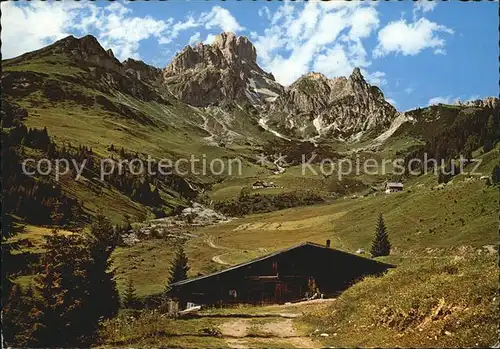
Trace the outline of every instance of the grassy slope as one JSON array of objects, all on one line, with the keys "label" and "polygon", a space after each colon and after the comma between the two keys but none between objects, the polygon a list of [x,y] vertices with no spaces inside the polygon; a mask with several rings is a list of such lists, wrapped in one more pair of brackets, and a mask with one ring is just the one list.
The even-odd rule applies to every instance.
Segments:
[{"label": "grassy slope", "polygon": [[[52,234],[52,228],[41,227],[30,225],[26,225],[28,226],[24,226],[21,232],[9,238],[6,242],[14,244],[19,247],[13,253],[21,253],[25,252],[38,253],[44,252],[43,246],[45,242],[45,236]],[[73,234],[73,232],[65,230],[58,230],[58,233],[65,235],[69,234]]]},{"label": "grassy slope", "polygon": [[[112,143],[117,150],[123,147],[128,151],[137,152],[145,159],[148,154],[157,159],[164,158],[174,161],[179,158],[190,158],[191,154],[195,154],[201,159],[203,153],[208,163],[215,158],[233,158],[249,152],[247,145],[235,144],[235,148],[210,146],[203,138],[210,134],[199,127],[203,122],[203,111],[186,105],[168,97],[170,105],[160,104],[154,101],[146,102],[114,90],[110,90],[106,93],[71,82],[77,79],[87,79],[88,72],[83,68],[79,68],[65,57],[60,55],[33,57],[27,60],[17,59],[3,61],[3,72],[44,73],[43,81],[54,80],[59,82],[63,89],[67,89],[73,96],[77,95],[80,100],[104,97],[116,105],[122,105],[147,116],[147,122],[140,121],[131,117],[106,110],[99,104],[86,105],[71,99],[64,99],[57,101],[50,101],[40,89],[26,95],[15,96],[15,102],[28,111],[28,118],[23,122],[29,127],[40,128],[47,127],[51,137],[60,145],[70,143],[74,146],[81,145],[92,147],[94,153],[102,157],[117,156],[107,150]],[[142,220],[150,216],[149,209],[136,203],[112,188],[100,186],[96,192],[86,183],[65,180],[62,185],[65,192],[85,203],[85,210],[92,215],[99,213],[105,214],[115,223],[123,222],[125,216],[129,215],[133,220]],[[257,143],[265,139],[261,130],[251,121],[241,121],[251,117],[238,108],[235,112],[235,128],[249,131]],[[187,176],[196,181],[212,183],[220,179],[213,176]],[[252,171],[255,166],[243,160],[244,172]],[[13,98],[5,94],[4,98]]]},{"label": "grassy slope", "polygon": [[381,278],[369,277],[351,287],[334,302],[320,309],[313,311],[305,310],[307,314],[304,323],[310,329],[318,329],[320,333],[327,333],[331,335],[326,339],[321,338],[324,346],[366,347],[489,347],[497,342],[498,306],[498,268],[496,255],[487,254],[485,250],[479,252],[463,250],[461,254],[447,258],[425,259],[416,264],[414,260],[406,260]]},{"label": "grassy slope", "polygon": [[[118,148],[122,146],[128,149],[157,157],[169,155],[175,158],[192,154],[208,153],[207,157],[215,156],[219,157],[231,155],[231,149],[210,146],[200,138],[209,136],[208,132],[200,128],[204,117],[209,118],[209,124],[215,124],[215,128],[220,127],[213,117],[213,111],[191,107],[164,94],[170,105],[160,104],[154,101],[146,102],[112,89],[105,93],[98,90],[71,83],[67,86],[83,96],[103,96],[117,104],[122,104],[147,115],[147,123],[139,122],[128,115],[121,115],[104,109],[98,104],[83,106],[72,100],[63,100],[53,104],[39,91],[15,100],[31,112],[26,124],[32,127],[47,127],[50,133],[63,141],[79,144],[84,142],[105,156],[107,147],[112,143]],[[68,84],[67,77],[82,79],[89,79],[88,73],[84,68],[80,68],[61,54],[41,57],[35,56],[25,60],[17,59],[3,61],[3,72],[30,72],[46,74],[45,80],[51,79]],[[236,109],[224,118],[233,120],[234,129],[247,139],[252,139],[258,144],[269,137],[244,110]]]},{"label": "grassy slope", "polygon": [[[409,184],[405,192],[388,195],[382,194],[354,199],[338,199],[328,204],[297,208],[245,217],[228,223],[196,229],[192,232],[199,236],[187,242],[187,250],[191,267],[190,274],[206,273],[225,268],[222,264],[213,263],[212,257],[217,256],[226,263],[235,264],[304,241],[323,243],[330,238],[333,247],[353,252],[360,247],[369,250],[374,231],[377,215],[383,213],[393,246],[393,263],[415,256],[427,255],[426,248],[432,248],[434,253],[445,254],[452,253],[461,245],[479,246],[498,244],[497,227],[498,188],[487,186],[478,179],[456,178],[454,182],[441,189],[437,189],[435,179],[430,175],[419,177]],[[131,278],[142,295],[162,291],[168,276],[168,261],[173,252],[172,246],[158,241],[144,241],[132,247],[118,250],[116,264],[122,280]],[[122,257],[126,255],[142,255],[147,253],[165,259],[160,260],[156,257],[150,261],[146,259],[130,270],[130,261]],[[493,157],[483,165],[489,168],[499,157]],[[211,247],[206,240],[210,237],[217,248]]]},{"label": "grassy slope", "polygon": [[[495,191],[477,182],[458,183],[439,191],[429,189],[436,184],[433,176],[423,176],[409,181],[407,188],[412,191],[388,196],[382,195],[351,200],[339,200],[327,205],[295,209],[248,217],[220,226],[204,228],[199,232],[200,238],[192,240],[188,246],[192,266],[191,275],[223,268],[210,260],[213,256],[223,254],[222,259],[232,264],[305,240],[323,243],[326,238],[331,238],[333,246],[352,251],[360,247],[368,249],[376,215],[380,212],[384,213],[396,251],[422,248],[435,245],[444,246],[466,243],[478,244],[494,242],[495,214]],[[31,112],[26,125],[33,127],[47,127],[57,141],[91,145],[101,156],[110,156],[107,147],[112,144],[156,156],[173,156],[191,153],[207,153],[208,157],[241,155],[252,156],[259,150],[243,145],[236,145],[225,148],[213,147],[200,143],[199,138],[208,135],[192,125],[202,121],[199,111],[174,101],[171,106],[162,106],[154,102],[146,103],[121,94],[107,96],[113,100],[143,111],[157,126],[148,126],[101,109],[96,105],[88,109],[66,102],[54,104],[49,102],[38,92],[17,101]],[[132,248],[116,251],[121,280],[134,279],[141,294],[145,295],[161,291],[168,272],[168,258],[172,250],[171,245],[143,242]],[[250,185],[257,179],[264,178],[284,187],[280,189],[262,190],[264,194],[306,188],[326,193],[327,180],[321,176],[302,176],[300,167],[289,168],[283,175],[273,175],[272,170],[245,162],[243,177],[228,178],[213,187],[212,198],[219,200],[237,196],[243,186]],[[117,223],[127,214],[138,220],[148,218],[148,210],[113,189],[101,188],[97,194],[83,184],[72,182],[62,182],[65,190],[84,202],[86,210],[92,213],[104,213]],[[40,61],[6,66],[5,71],[44,71],[57,80],[60,74],[69,75],[82,74],[81,70],[70,68],[65,62],[55,65]],[[384,155],[394,155],[396,150],[407,145],[404,134],[391,139],[383,152],[360,154],[380,158]],[[143,259],[148,262],[129,268],[128,254],[157,256],[150,262],[150,257]],[[498,153],[491,152],[481,169],[489,175]],[[226,250],[216,250],[208,246],[204,240],[206,235],[219,237],[216,242]],[[379,181],[383,178],[360,176],[367,183]],[[240,124],[244,113],[236,110],[237,120]],[[100,93],[92,90],[81,92],[93,94]],[[244,122],[240,127],[251,128]]]},{"label": "grassy slope", "polygon": [[126,311],[115,319],[105,322],[101,334],[102,347],[127,347],[131,346],[142,347],[155,347],[168,345],[168,347],[195,348],[227,348],[228,346],[224,340],[213,337],[206,337],[201,335],[204,328],[216,328],[220,323],[220,319],[202,318],[203,319],[176,320],[168,318],[157,312],[144,312],[136,319],[129,316],[134,314]]},{"label": "grassy slope", "polygon": [[[332,239],[333,246],[351,251],[359,246],[368,249],[373,233],[376,215],[381,210],[384,214],[394,248],[392,255],[382,260],[396,264],[396,268],[379,278],[369,277],[354,285],[333,302],[311,306],[298,306],[292,311],[306,314],[294,320],[296,330],[306,336],[311,334],[316,347],[398,347],[486,347],[495,343],[498,319],[498,270],[496,253],[480,247],[486,245],[498,245],[497,224],[498,188],[487,187],[479,180],[469,180],[463,175],[442,189],[429,189],[437,184],[430,175],[413,179],[409,192],[356,199],[339,200],[330,204],[250,216],[227,224],[199,229],[193,232],[201,237],[188,242],[188,249],[192,275],[224,268],[210,260],[215,255],[232,264],[305,240],[322,243],[327,238]],[[226,342],[219,338],[198,336],[200,329],[224,324],[237,318],[206,318],[176,321],[154,320],[154,315],[144,313],[137,321],[114,320],[106,327],[103,340],[107,346],[136,345],[165,345],[185,347],[208,346],[225,347]],[[119,268],[124,271],[120,277],[131,276],[143,295],[154,290],[150,286],[156,284],[156,291],[163,290],[163,283],[151,280],[166,280],[168,276],[168,263],[164,262],[172,252],[172,247],[153,239],[116,253]],[[209,310],[209,314],[246,313],[257,314],[270,311],[269,307],[243,308],[227,310]],[[276,338],[260,339],[244,338],[258,347],[270,347],[282,345]],[[143,256],[146,252],[157,259],[120,262],[123,254]],[[489,153],[482,156],[490,160],[483,163],[484,169],[488,169],[499,160],[497,154]],[[205,240],[208,236],[220,237],[213,240],[219,249],[210,248]],[[130,272],[130,262],[136,262],[137,268]],[[180,327],[184,336],[176,337]],[[319,337],[319,333],[327,333],[330,337]],[[465,219],[466,224],[462,225],[460,218]],[[277,307],[273,311],[283,312]],[[213,319],[219,322],[206,322]]]}]

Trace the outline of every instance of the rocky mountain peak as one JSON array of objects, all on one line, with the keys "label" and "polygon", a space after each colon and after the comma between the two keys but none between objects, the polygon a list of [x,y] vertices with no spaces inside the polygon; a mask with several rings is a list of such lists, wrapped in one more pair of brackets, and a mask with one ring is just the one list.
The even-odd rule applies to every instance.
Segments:
[{"label": "rocky mountain peak", "polygon": [[71,35],[58,41],[49,47],[53,46],[58,51],[80,56],[87,55],[95,55],[110,56],[109,51],[111,51],[112,58],[114,58],[114,55],[111,50],[106,51],[100,44],[97,39],[92,35],[87,35],[81,38],[77,38]]},{"label": "rocky mountain peak", "polygon": [[483,99],[478,99],[464,102],[460,101],[457,101],[456,104],[462,106],[474,107],[483,108],[487,108],[496,109],[500,108],[500,100],[496,97],[487,97]]},{"label": "rocky mountain peak", "polygon": [[283,87],[276,82],[273,75],[264,71],[257,63],[257,55],[255,47],[247,38],[242,36],[238,37],[233,33],[224,32],[216,36],[212,44],[199,43],[194,46],[187,46],[175,56],[171,63],[163,70],[163,84],[178,98],[189,104],[202,107],[206,106],[237,103],[248,103],[257,107],[275,98],[283,91]]},{"label": "rocky mountain peak", "polygon": [[212,66],[223,69],[230,67],[240,68],[244,64],[248,64],[259,71],[262,74],[272,75],[264,72],[256,63],[257,56],[255,47],[247,38],[242,36],[238,37],[233,33],[229,32],[224,32],[216,36],[212,44],[207,44],[199,43],[193,46],[188,45],[179,53],[177,53],[173,60],[165,69],[165,75],[173,75],[189,69],[195,69],[207,66]]},{"label": "rocky mountain peak", "polygon": [[76,61],[83,65],[95,65],[100,66],[106,69],[112,70],[123,73],[124,71],[122,65],[115,57],[111,49],[105,50],[94,36],[89,35],[79,38],[70,35],[40,50],[32,52],[26,55],[35,55],[42,56],[56,54],[61,54],[66,56],[71,59]]},{"label": "rocky mountain peak", "polygon": [[133,76],[139,80],[152,84],[156,82],[161,76],[162,70],[153,66],[149,65],[142,61],[129,58],[122,63],[125,68],[127,74]]},{"label": "rocky mountain peak", "polygon": [[355,67],[349,78],[351,80],[356,81],[360,81],[365,82],[365,80],[361,72],[359,67]]},{"label": "rocky mountain peak", "polygon": [[270,107],[266,118],[269,127],[278,128],[278,132],[288,136],[305,139],[321,137],[327,135],[346,140],[360,138],[363,134],[373,131],[378,131],[388,127],[397,114],[397,110],[385,100],[383,94],[378,87],[368,84],[361,73],[360,69],[356,67],[348,78],[344,77],[328,78],[322,74],[314,72],[306,74],[288,87],[285,91]]},{"label": "rocky mountain peak", "polygon": [[254,45],[250,42],[248,38],[243,36],[237,37],[234,33],[228,32],[224,32],[217,35],[212,45],[220,50],[223,54],[225,58],[229,61],[238,59],[243,61],[256,63],[257,58],[257,54]]},{"label": "rocky mountain peak", "polygon": [[110,58],[115,58],[115,56],[112,50],[113,49],[110,49],[106,50],[106,52]]},{"label": "rocky mountain peak", "polygon": [[327,81],[328,79],[324,74],[317,72],[309,72],[304,75],[295,82],[306,79],[314,80],[318,80]]}]

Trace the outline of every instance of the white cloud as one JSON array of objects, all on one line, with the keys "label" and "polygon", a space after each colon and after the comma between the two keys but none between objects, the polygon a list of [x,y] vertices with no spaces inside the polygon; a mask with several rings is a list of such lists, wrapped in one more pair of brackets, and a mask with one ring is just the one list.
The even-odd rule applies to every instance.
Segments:
[{"label": "white cloud", "polygon": [[119,59],[124,59],[129,57],[140,58],[138,51],[140,41],[153,37],[160,38],[170,25],[170,20],[156,20],[149,16],[143,17],[134,16],[132,10],[119,3],[113,3],[103,7],[99,7],[89,2],[34,2],[21,4],[10,2],[1,3],[2,13],[2,53],[4,58],[10,58],[42,47],[71,34],[77,35],[94,34],[105,48],[111,48]]},{"label": "white cloud", "polygon": [[151,16],[141,17],[135,17],[131,16],[132,10],[119,3],[113,3],[104,8],[100,17],[92,24],[98,32],[98,38],[103,46],[112,48],[116,56],[121,60],[131,57],[134,58],[140,58],[138,51],[140,41],[153,37],[161,38],[161,34],[169,27],[169,23],[162,20],[154,20]]},{"label": "white cloud", "polygon": [[465,97],[454,97],[450,96],[442,97],[435,97],[431,98],[428,102],[429,105],[436,105],[440,103],[443,104],[457,104],[459,101],[464,102],[474,101],[480,98],[480,96],[478,95],[471,95],[473,96]]},{"label": "white cloud", "polygon": [[[350,74],[356,65],[364,69],[364,74],[370,75],[366,70],[370,65],[362,40],[372,34],[379,25],[378,11],[373,6],[357,2],[309,2],[305,4],[291,4],[287,1],[272,14],[270,26],[254,39],[260,64],[267,70],[272,72],[278,82],[288,85],[304,74],[311,70],[319,71],[330,77]],[[381,71],[370,77],[383,84]]]},{"label": "white cloud", "polygon": [[[172,30],[169,34],[162,37],[159,41],[160,44],[170,44],[178,37],[181,32],[196,28],[203,27],[206,29],[211,29],[218,28],[218,30],[233,32],[237,32],[244,29],[231,14],[228,10],[219,6],[215,6],[208,12],[201,13],[196,19],[191,15],[187,17],[184,21],[178,21],[172,26]],[[213,34],[209,34],[204,43],[211,43],[215,37]],[[190,44],[194,42],[190,40],[194,37],[191,36],[189,43]],[[195,39],[198,41],[199,37]],[[201,33],[199,33],[200,37]]]},{"label": "white cloud", "polygon": [[206,38],[203,42],[205,44],[212,44],[214,42],[216,35],[212,34],[208,34]]},{"label": "white cloud", "polygon": [[394,99],[390,98],[386,98],[386,101],[392,105],[392,106],[396,106],[397,104],[397,103]]},{"label": "white cloud", "polygon": [[200,41],[201,34],[199,33],[201,32],[196,32],[196,33],[192,35],[189,39],[189,45],[195,44],[196,43]]},{"label": "white cloud", "polygon": [[367,72],[363,68],[362,73],[366,79],[371,85],[382,86],[386,85],[387,84],[386,75],[384,72],[376,71],[372,73]]},{"label": "white cloud", "polygon": [[228,10],[219,6],[214,6],[209,13],[202,14],[200,19],[202,23],[204,23],[206,29],[219,28],[227,32],[235,32],[235,33],[244,29],[231,14]]},{"label": "white cloud", "polygon": [[417,21],[412,23],[408,23],[403,19],[390,23],[379,31],[378,36],[378,44],[374,51],[374,57],[380,57],[392,53],[400,53],[404,55],[415,55],[428,48],[434,48],[436,53],[442,53],[442,49],[445,45],[445,41],[437,34],[440,33],[454,34],[453,30],[445,26],[430,21],[424,18],[422,18]]},{"label": "white cloud", "polygon": [[258,12],[259,17],[263,17],[268,20],[271,19],[271,14],[269,8],[266,6],[264,6],[260,8]]},{"label": "white cloud", "polygon": [[[140,59],[139,50],[141,41],[151,38],[156,38],[159,44],[170,44],[178,37],[181,32],[200,27],[236,32],[244,29],[231,14],[228,10],[218,6],[213,6],[210,11],[202,13],[196,18],[192,15],[174,23],[173,17],[163,20],[154,18],[148,15],[143,17],[135,16],[132,9],[117,2],[101,7],[89,2],[79,2],[59,1],[57,2],[34,2],[26,3],[2,2],[1,7],[3,13],[2,20],[2,52],[3,58],[9,58],[41,48],[55,41],[71,34],[78,36],[93,34],[106,49],[111,48],[118,59],[123,60],[130,57]],[[196,33],[190,37],[190,43],[200,40],[201,33]],[[209,35],[205,41],[213,41],[213,35]]]},{"label": "white cloud", "polygon": [[426,0],[418,0],[414,5],[413,11],[413,15],[414,19],[415,20],[419,12],[424,13],[433,11],[436,6],[437,6],[438,2],[439,1],[430,0],[432,1]]},{"label": "white cloud", "polygon": [[184,22],[177,22],[173,27],[173,31],[176,33],[180,33],[178,32],[182,31],[199,26],[199,25],[192,16],[188,16],[187,20]]},{"label": "white cloud", "polygon": [[428,103],[429,105],[444,104],[452,104],[452,97],[450,96],[446,96],[448,97],[434,97],[430,99],[429,99]]},{"label": "white cloud", "polygon": [[343,47],[339,44],[329,49],[324,53],[317,56],[313,64],[313,70],[320,72],[328,76],[345,76],[350,74],[354,68],[352,64],[350,63],[346,53]]},{"label": "white cloud", "polygon": [[191,16],[188,16],[185,21],[179,21],[175,23],[172,27],[170,32],[162,36],[159,40],[159,44],[170,44],[175,39],[179,36],[180,32],[190,29],[195,28],[200,26],[201,24],[197,21]]},{"label": "white cloud", "polygon": [[473,95],[463,100],[464,101],[474,101],[480,99],[480,96],[478,95]]},{"label": "white cloud", "polygon": [[17,3],[13,2],[1,2],[2,18],[2,30],[1,34],[2,42],[2,58],[11,58],[33,50],[39,49],[53,41],[60,39],[70,34],[71,24],[77,17],[76,9],[81,9],[89,5],[85,3],[75,2],[64,2],[50,3],[34,2],[21,6]]},{"label": "white cloud", "polygon": [[405,88],[404,91],[406,94],[411,94],[414,90],[413,88],[409,87],[407,88]]},{"label": "white cloud", "polygon": [[365,7],[357,10],[353,15],[351,19],[352,25],[350,32],[350,36],[356,38],[363,38],[369,36],[374,30],[378,28],[380,22],[378,16],[376,9],[372,7]]}]

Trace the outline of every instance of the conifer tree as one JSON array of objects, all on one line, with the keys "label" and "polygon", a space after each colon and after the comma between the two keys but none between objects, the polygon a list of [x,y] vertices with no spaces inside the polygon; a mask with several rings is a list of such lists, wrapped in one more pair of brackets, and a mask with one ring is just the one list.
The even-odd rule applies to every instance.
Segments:
[{"label": "conifer tree", "polygon": [[500,184],[500,165],[496,164],[492,171],[491,177],[491,181],[493,185],[497,185]]},{"label": "conifer tree", "polygon": [[119,295],[116,286],[116,282],[114,278],[114,271],[111,267],[111,255],[118,243],[118,231],[114,229],[111,223],[104,216],[99,215],[91,226],[90,231],[89,246],[89,250],[91,257],[91,263],[89,266],[89,274],[90,294],[93,299],[92,306],[89,310],[93,311],[95,317],[100,317],[109,318],[116,315],[120,306]]},{"label": "conifer tree", "polygon": [[81,237],[74,235],[66,236],[58,234],[54,231],[52,235],[47,237],[46,252],[42,261],[42,269],[35,281],[40,300],[34,309],[33,339],[28,345],[38,347],[73,347],[90,345],[93,335],[98,327],[98,319],[90,319],[88,312],[88,308],[91,302],[88,293],[88,272],[85,267],[89,264],[87,251]]},{"label": "conifer tree", "polygon": [[2,302],[2,326],[3,338],[7,345],[18,345],[20,344],[15,338],[22,328],[23,327],[21,322],[27,314],[20,314],[22,299],[22,291],[20,285],[14,284],[10,289],[9,296],[4,298],[7,300]]},{"label": "conifer tree", "polygon": [[133,283],[131,279],[129,279],[127,285],[124,296],[123,305],[126,308],[130,308],[132,309],[137,307],[138,303],[138,298]]},{"label": "conifer tree", "polygon": [[484,151],[486,152],[490,151],[498,140],[498,134],[496,133],[495,120],[493,116],[494,115],[490,115],[487,122],[486,129],[486,138],[484,142]]},{"label": "conifer tree", "polygon": [[117,314],[119,306],[119,298],[110,265],[109,258],[115,245],[114,231],[108,221],[102,217],[98,217],[96,222],[91,226],[91,236],[85,236],[74,234],[67,236],[61,235],[54,231],[52,235],[48,237],[45,247],[46,251],[42,260],[40,273],[36,279],[36,290],[40,300],[33,310],[32,339],[27,346],[40,347],[76,347],[89,346],[95,342],[97,330],[102,319],[109,318]]},{"label": "conifer tree", "polygon": [[371,251],[372,257],[382,256],[386,256],[390,254],[391,246],[389,240],[387,231],[384,220],[382,214],[380,214],[378,220],[376,231],[374,239],[372,243]]},{"label": "conifer tree", "polygon": [[33,291],[30,286],[25,292],[19,285],[14,284],[10,291],[6,301],[2,303],[2,330],[4,345],[7,347],[26,347],[28,344],[32,336],[32,322],[31,311],[34,305],[34,300]]},{"label": "conifer tree", "polygon": [[167,285],[167,291],[173,283],[187,279],[187,274],[189,269],[188,262],[188,258],[185,253],[184,249],[181,245],[178,250],[170,268],[170,276]]}]

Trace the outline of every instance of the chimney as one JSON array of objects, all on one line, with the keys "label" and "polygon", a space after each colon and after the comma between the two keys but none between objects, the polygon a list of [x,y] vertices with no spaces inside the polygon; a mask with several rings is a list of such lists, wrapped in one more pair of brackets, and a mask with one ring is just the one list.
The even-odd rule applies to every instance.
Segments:
[{"label": "chimney", "polygon": [[329,240],[330,239],[326,240],[326,247],[329,248],[330,246],[331,241]]}]

